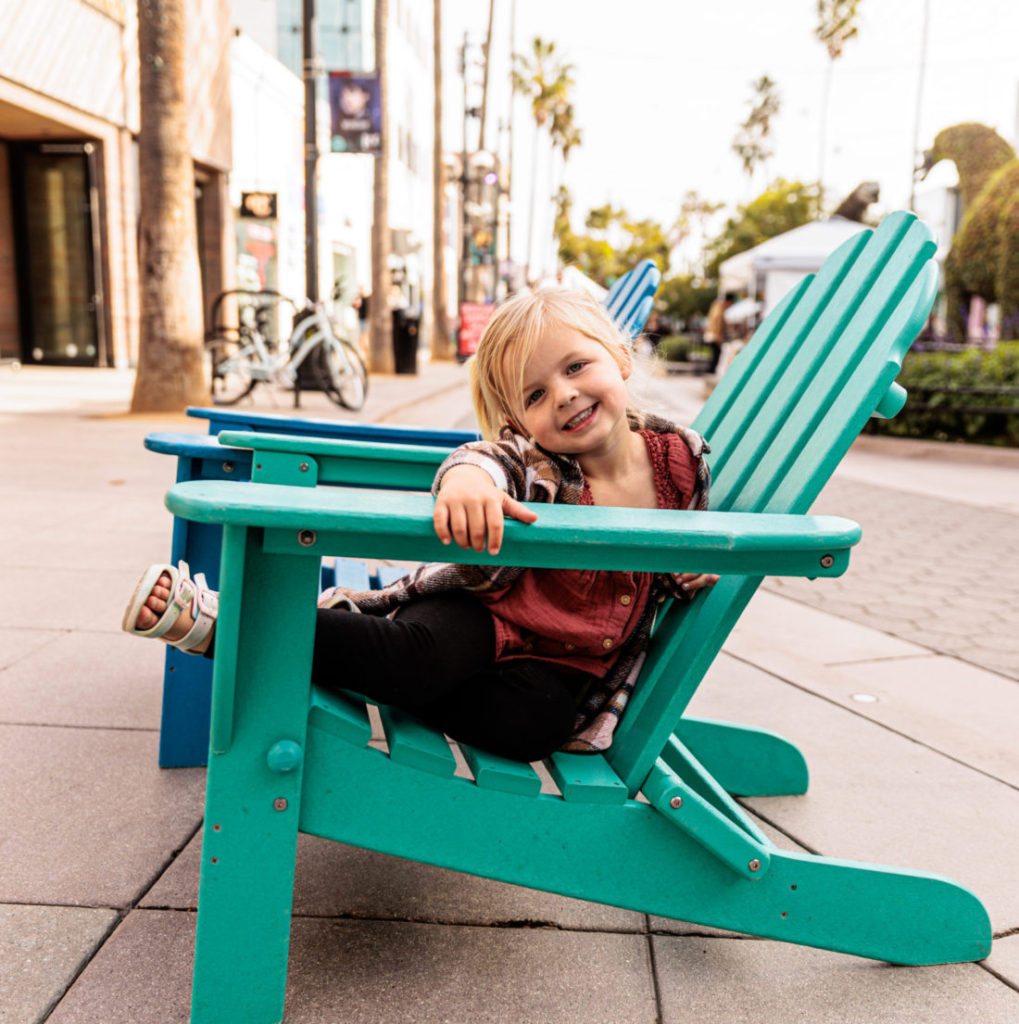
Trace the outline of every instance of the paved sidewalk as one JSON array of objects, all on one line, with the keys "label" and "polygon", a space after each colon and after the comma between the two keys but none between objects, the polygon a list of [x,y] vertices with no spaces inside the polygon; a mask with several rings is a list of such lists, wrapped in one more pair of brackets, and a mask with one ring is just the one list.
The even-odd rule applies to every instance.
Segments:
[{"label": "paved sidewalk", "polygon": [[[287,1019],[290,1024],[385,1022],[492,1024],[786,1024],[794,1020],[840,1024],[1015,1024],[1019,1019],[1019,887],[1014,883],[1013,844],[1019,842],[1019,684],[1004,641],[1016,635],[1014,453],[976,453],[960,464],[954,452],[864,441],[818,504],[863,522],[865,535],[846,577],[793,588],[774,580],[753,602],[694,701],[694,712],[778,729],[802,747],[813,772],[808,796],[748,801],[779,846],[946,873],[974,889],[990,911],[997,942],[985,964],[909,969],[733,935],[495,883],[301,837]],[[203,769],[162,771],[155,767],[163,648],[119,633],[123,605],[143,566],[166,553],[170,521],[161,500],[173,473],[168,461],[141,448],[144,434],[172,423],[202,433],[202,421],[125,414],[131,375],[110,371],[0,370],[0,749],[3,753],[0,877],[0,1024],[164,1024],[187,1020],[204,778]],[[317,396],[305,396],[303,413],[341,418],[465,427],[471,422],[461,366],[425,363],[418,376],[374,378],[366,410],[352,418]],[[689,420],[702,400],[698,380],[651,379],[646,402]],[[969,609],[970,647],[946,627]],[[287,396],[265,393],[259,407],[287,411]],[[940,496],[944,478],[964,486],[966,498]]]}]

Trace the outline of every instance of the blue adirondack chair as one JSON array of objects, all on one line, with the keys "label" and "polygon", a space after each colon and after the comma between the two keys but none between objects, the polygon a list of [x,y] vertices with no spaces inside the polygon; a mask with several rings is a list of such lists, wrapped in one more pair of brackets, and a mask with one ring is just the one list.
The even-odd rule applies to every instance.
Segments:
[{"label": "blue adirondack chair", "polygon": [[[290,435],[441,448],[440,462],[447,450],[478,437],[477,432],[433,429],[261,414],[244,409],[189,408],[188,415],[209,420],[208,436],[174,432],[156,432],[146,438],[147,449],[177,458],[177,480],[250,480],[252,455],[247,449],[227,449],[216,436],[225,430],[245,430]],[[207,762],[212,665],[168,647],[165,655],[159,753],[160,767],[202,766]],[[605,307],[628,337],[636,337],[648,319],[661,275],[652,260],[645,260],[617,280],[604,301]],[[204,566],[210,587],[217,588],[222,528],[215,524],[191,523],[178,517],[174,520],[170,561],[175,564],[182,559],[192,566]],[[321,583],[324,588],[336,581],[324,572]],[[377,476],[373,482],[382,487],[386,482]],[[420,486],[430,486],[430,477]]]},{"label": "blue adirondack chair", "polygon": [[[409,716],[381,707],[387,749],[367,745],[372,734],[363,700],[313,691],[309,679],[319,558],[324,554],[430,559],[449,556],[431,529],[431,500],[426,494],[314,486],[333,477],[353,452],[332,452],[329,442],[246,434],[224,439],[256,451],[252,482],[190,481],[171,487],[166,504],[176,515],[225,526],[192,1014],[193,1024],[265,1024],[282,1018],[296,843],[299,831],[484,876],[688,921],[904,964],[980,960],[990,949],[988,914],[971,892],[940,876],[779,850],[728,795],[801,792],[807,783],[803,759],[792,743],[767,731],[688,717],[686,706],[764,574],[837,575],[860,532],[854,523],[804,515],[870,414],[895,415],[906,395],[893,380],[937,293],[931,233],[910,215],[896,214],[847,243],[770,315],[718,386],[695,424],[713,444],[712,512],[698,513],[544,506],[537,525],[508,524],[502,558],[511,564],[720,572],[722,581],[689,605],[672,605],[662,618],[633,699],[606,756],[556,755],[547,765],[561,793],[542,795],[532,769],[462,747],[474,778],[458,778],[448,743]],[[463,561],[491,562],[487,555],[463,552]],[[371,445],[361,451],[365,470],[372,465]]]}]

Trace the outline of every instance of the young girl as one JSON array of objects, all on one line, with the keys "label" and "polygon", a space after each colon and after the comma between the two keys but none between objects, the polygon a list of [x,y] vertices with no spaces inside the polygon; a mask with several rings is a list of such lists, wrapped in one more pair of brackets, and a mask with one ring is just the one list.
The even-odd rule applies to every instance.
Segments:
[{"label": "young girl", "polygon": [[[718,579],[711,575],[487,567],[428,563],[382,591],[359,592],[332,589],[320,597],[312,669],[312,682],[327,689],[355,689],[370,699],[407,709],[453,738],[520,761],[535,761],[559,749],[590,752],[606,750],[641,667],[658,603],[667,595],[688,599]],[[540,517],[527,503],[547,502],[649,508],[706,509],[709,477],[703,439],[694,432],[628,409],[625,383],[633,371],[629,347],[600,305],[583,293],[551,289],[512,298],[495,312],[481,339],[471,370],[472,398],[485,440],[461,446],[443,462],[433,483],[435,531],[443,543],[498,554],[506,516],[530,524]],[[125,614],[124,629],[137,635],[158,636],[187,650],[211,654],[217,598],[182,566],[156,565],[145,574]]]}]

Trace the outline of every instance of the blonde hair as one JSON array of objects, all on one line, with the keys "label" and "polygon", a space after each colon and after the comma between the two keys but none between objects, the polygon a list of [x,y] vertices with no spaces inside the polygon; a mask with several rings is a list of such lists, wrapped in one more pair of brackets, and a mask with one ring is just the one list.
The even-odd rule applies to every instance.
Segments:
[{"label": "blonde hair", "polygon": [[588,293],[560,288],[551,288],[529,293],[520,293],[507,300],[496,310],[481,336],[476,353],[470,363],[470,380],[472,401],[483,438],[495,439],[506,425],[521,433],[523,375],[526,362],[550,329],[567,327],[602,345],[622,368],[625,362],[628,342],[602,306]]}]

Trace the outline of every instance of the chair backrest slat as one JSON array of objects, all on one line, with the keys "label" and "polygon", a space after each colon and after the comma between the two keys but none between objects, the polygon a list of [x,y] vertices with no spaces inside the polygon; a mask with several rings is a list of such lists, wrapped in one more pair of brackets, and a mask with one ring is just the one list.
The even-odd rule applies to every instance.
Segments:
[{"label": "chair backrest slat", "polygon": [[[909,213],[888,216],[876,231],[862,231],[829,257],[815,278],[802,283],[769,315],[745,350],[739,354],[693,425],[713,446],[711,508],[724,511],[806,512],[895,379],[903,356],[923,324],[936,292],[935,243],[928,228]],[[659,626],[638,686],[607,757],[632,792],[640,785],[735,622],[760,583],[759,577],[729,577],[689,606],[672,605]]]}]

